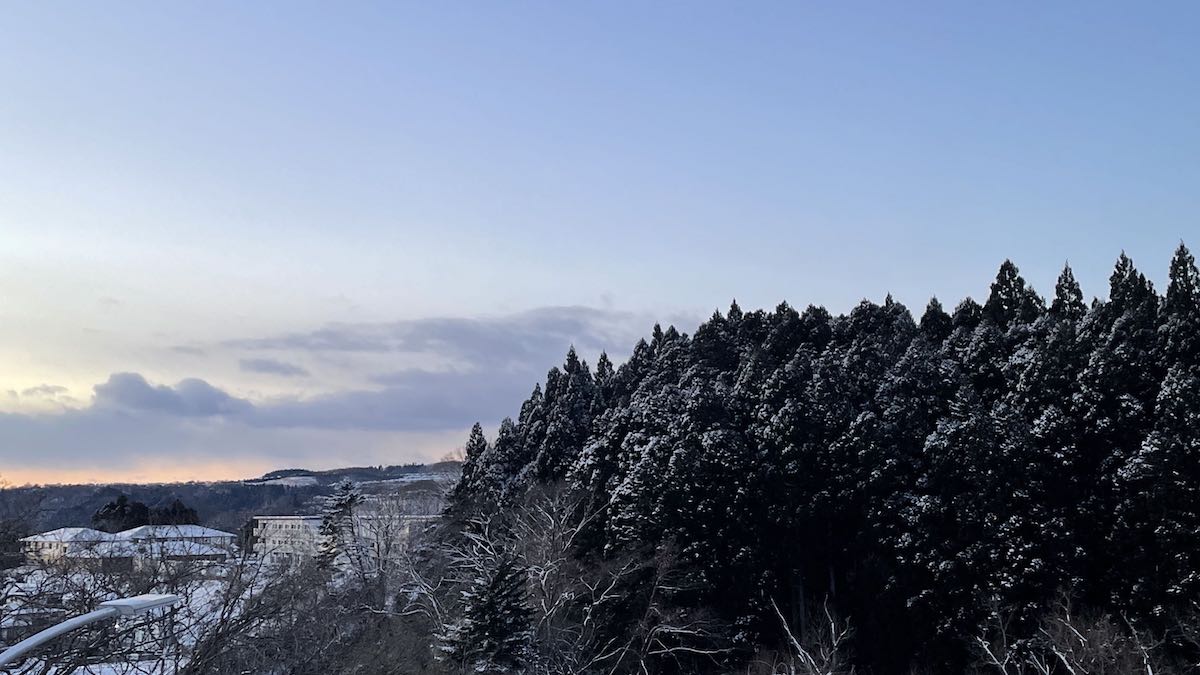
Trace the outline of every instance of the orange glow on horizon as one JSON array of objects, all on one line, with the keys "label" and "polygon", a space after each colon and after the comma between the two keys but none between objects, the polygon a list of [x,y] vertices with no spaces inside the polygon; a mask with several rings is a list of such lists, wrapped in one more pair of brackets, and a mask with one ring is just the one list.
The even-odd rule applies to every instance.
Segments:
[{"label": "orange glow on horizon", "polygon": [[0,479],[6,487],[15,487],[30,485],[119,483],[128,484],[198,482],[236,480],[254,478],[274,469],[280,468],[264,460],[193,462],[142,462],[137,465],[102,469],[92,468],[17,468],[5,467],[0,470]]}]

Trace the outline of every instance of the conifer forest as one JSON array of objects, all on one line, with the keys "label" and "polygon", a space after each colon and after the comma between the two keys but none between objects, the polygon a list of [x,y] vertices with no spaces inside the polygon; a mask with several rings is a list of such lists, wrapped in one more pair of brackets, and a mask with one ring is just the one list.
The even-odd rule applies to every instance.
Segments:
[{"label": "conifer forest", "polygon": [[657,325],[618,368],[604,354],[591,366],[572,350],[490,438],[476,425],[440,533],[443,554],[426,552],[426,570],[441,569],[456,584],[439,609],[436,638],[442,661],[480,672],[932,672],[1185,672],[1200,659],[1200,280],[1192,254],[1181,244],[1171,260],[1166,288],[1156,288],[1123,253],[1113,269],[1105,297],[1088,300],[1067,266],[1052,289],[1034,290],[1011,261],[1002,263],[986,298],[910,309],[889,297],[880,303],[864,300],[844,316],[801,304],[750,311],[733,304],[688,333]]}]

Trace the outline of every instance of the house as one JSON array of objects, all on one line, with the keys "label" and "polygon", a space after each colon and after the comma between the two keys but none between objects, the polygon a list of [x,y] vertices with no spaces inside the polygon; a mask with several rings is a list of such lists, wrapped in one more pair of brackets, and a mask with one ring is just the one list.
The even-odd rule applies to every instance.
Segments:
[{"label": "house", "polygon": [[139,567],[145,568],[154,563],[162,563],[172,566],[182,563],[223,562],[233,552],[237,538],[234,534],[198,525],[147,525],[120,532],[114,535],[115,540],[134,550]]},{"label": "house", "polygon": [[197,525],[147,525],[112,534],[88,528],[69,527],[27,537],[20,541],[28,563],[43,564],[70,561],[99,569],[116,571],[144,565],[151,561],[179,562],[184,561],[224,561],[234,549],[236,538],[234,534]]},{"label": "house", "polygon": [[98,547],[103,543],[112,541],[113,535],[95,529],[83,527],[64,527],[20,539],[23,553],[28,561],[45,563],[54,562],[67,557],[73,557]]},{"label": "house", "polygon": [[177,542],[204,545],[227,550],[232,548],[238,537],[234,534],[198,525],[147,525],[123,531],[113,535],[115,540],[141,544],[152,542]]},{"label": "house", "polygon": [[132,546],[125,542],[111,541],[98,542],[93,545],[79,548],[68,552],[60,561],[68,561],[73,564],[93,570],[104,572],[124,572],[131,571],[136,565],[137,552]]}]

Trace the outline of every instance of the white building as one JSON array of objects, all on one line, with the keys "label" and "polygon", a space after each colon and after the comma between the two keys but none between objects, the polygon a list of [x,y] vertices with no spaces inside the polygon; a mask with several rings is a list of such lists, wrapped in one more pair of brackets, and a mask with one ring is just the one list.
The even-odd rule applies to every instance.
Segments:
[{"label": "white building", "polygon": [[104,542],[112,541],[113,535],[95,529],[83,527],[64,527],[20,539],[22,550],[29,562],[53,562],[66,557],[73,557],[96,549]]},{"label": "white building", "polygon": [[[319,552],[322,517],[318,515],[284,515],[280,516],[257,516],[253,518],[252,533],[252,551],[272,563],[292,563],[315,557]],[[392,544],[402,543],[413,534],[438,518],[434,515],[385,514],[369,511],[355,517],[355,529],[362,541],[372,547],[384,540]]]},{"label": "white building", "polygon": [[224,561],[234,549],[236,538],[234,534],[197,525],[148,525],[112,534],[88,528],[62,528],[24,538],[20,541],[27,560],[33,564],[69,561],[99,567],[117,569],[134,566],[135,560],[140,566],[153,561]]},{"label": "white building", "polygon": [[150,542],[175,542],[200,544],[228,550],[232,548],[237,538],[235,534],[197,525],[146,525],[117,533],[112,537],[118,541],[127,541],[136,544],[142,544]]},{"label": "white building", "polygon": [[268,563],[291,563],[314,557],[318,554],[319,533],[322,517],[315,515],[282,515],[278,516],[255,516],[253,520],[251,539],[254,553],[262,556]]}]

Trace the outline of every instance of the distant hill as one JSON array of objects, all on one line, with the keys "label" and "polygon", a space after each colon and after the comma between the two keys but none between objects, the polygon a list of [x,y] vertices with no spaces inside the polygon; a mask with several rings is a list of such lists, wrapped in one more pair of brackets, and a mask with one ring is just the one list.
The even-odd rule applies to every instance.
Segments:
[{"label": "distant hill", "polygon": [[68,526],[86,526],[97,509],[123,494],[152,508],[168,505],[176,498],[197,511],[203,525],[236,533],[253,515],[279,515],[319,512],[321,498],[330,492],[330,486],[345,478],[361,483],[365,493],[399,492],[416,497],[427,496],[431,502],[439,501],[447,484],[458,477],[459,462],[443,462],[429,465],[407,465],[387,467],[356,467],[319,471],[288,469],[270,472],[259,478],[237,481],[197,482],[166,484],[114,484],[26,486],[0,490],[0,520],[20,523],[22,530],[33,532]]},{"label": "distant hill", "polygon": [[391,482],[419,482],[425,480],[454,480],[460,471],[460,462],[447,461],[428,465],[416,464],[364,467],[350,467],[318,471],[298,468],[285,469],[268,472],[260,478],[242,481],[248,485],[273,485],[300,486],[329,485],[346,479],[360,483]]}]

